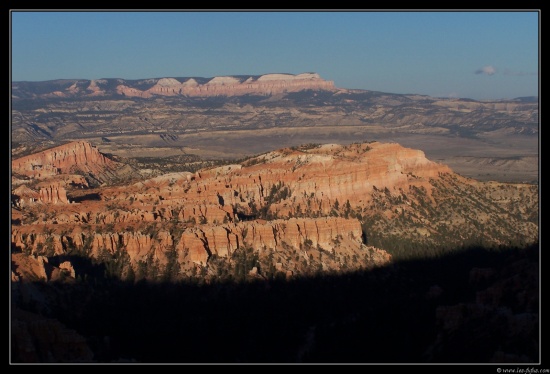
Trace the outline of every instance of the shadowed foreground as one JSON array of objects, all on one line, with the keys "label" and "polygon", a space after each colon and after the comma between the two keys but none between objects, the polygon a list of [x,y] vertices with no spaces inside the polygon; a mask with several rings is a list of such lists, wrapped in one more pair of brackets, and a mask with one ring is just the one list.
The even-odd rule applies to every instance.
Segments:
[{"label": "shadowed foreground", "polygon": [[[26,289],[45,296],[41,304],[23,297],[25,286],[13,287],[11,308],[17,307],[18,313],[12,313],[12,324],[16,321],[21,329],[27,326],[18,316],[22,310],[53,319],[83,336],[94,358],[81,357],[82,349],[66,355],[56,354],[53,348],[39,346],[45,340],[33,336],[30,344],[12,330],[11,361],[17,362],[29,361],[29,349],[36,348],[32,361],[62,362],[229,363],[533,363],[539,362],[539,248],[537,244],[527,248],[490,250],[479,248],[468,249],[429,259],[401,261],[387,267],[340,275],[276,281],[257,281],[245,283],[207,284],[196,283],[154,284],[143,282],[133,284],[103,278],[101,269],[90,267],[85,281],[71,283],[56,282],[27,284]],[[51,338],[49,344],[56,345],[62,341]],[[49,334],[44,328],[40,334]]]}]

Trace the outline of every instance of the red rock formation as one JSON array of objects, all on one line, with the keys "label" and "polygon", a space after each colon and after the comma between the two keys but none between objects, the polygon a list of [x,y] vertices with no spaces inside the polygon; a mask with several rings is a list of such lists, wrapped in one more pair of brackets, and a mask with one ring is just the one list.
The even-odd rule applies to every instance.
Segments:
[{"label": "red rock formation", "polygon": [[298,219],[263,221],[259,220],[211,227],[206,225],[185,230],[177,247],[178,251],[183,252],[187,249],[193,262],[205,264],[210,254],[215,254],[221,257],[226,257],[232,254],[238,247],[247,246],[259,251],[270,249],[281,251],[288,247],[300,248],[307,243],[314,248],[318,246],[327,251],[333,251],[340,247],[350,247],[354,249],[361,249],[361,227],[359,221],[335,217],[325,217],[316,219],[302,218]]},{"label": "red rock formation", "polygon": [[40,191],[38,192],[24,185],[15,189],[12,193],[15,197],[15,205],[19,207],[23,207],[35,204],[39,202],[47,204],[69,204],[69,202],[66,189],[62,186],[56,185],[51,185],[40,188]]},{"label": "red rock formation", "polygon": [[[248,202],[253,201],[259,207],[265,203],[273,186],[279,185],[288,187],[291,192],[291,199],[285,203],[271,206],[272,211],[286,216],[300,207],[303,211],[307,206],[326,215],[330,213],[336,201],[343,205],[348,199],[353,206],[361,206],[370,200],[373,189],[387,189],[392,193],[397,193],[400,188],[407,188],[412,185],[430,190],[429,178],[437,177],[439,173],[451,173],[447,166],[433,162],[427,159],[422,151],[405,148],[397,144],[370,143],[346,146],[336,145],[327,145],[306,150],[290,150],[276,151],[258,157],[252,166],[231,165],[202,171],[199,177],[190,182],[181,180],[179,184],[172,188],[171,195],[165,198],[162,204],[170,204],[170,200],[183,196],[188,201],[200,201],[218,205],[220,196],[226,206],[239,206],[239,209],[248,210]],[[223,213],[219,214],[218,220],[223,219]]]},{"label": "red rock formation", "polygon": [[40,189],[39,196],[39,200],[44,203],[51,204],[56,204],[60,203],[65,204],[69,204],[65,188],[60,186],[51,186],[45,187]]},{"label": "red rock formation", "polygon": [[11,257],[12,265],[12,272],[17,280],[23,282],[45,281],[49,280],[46,269],[48,265],[48,259],[44,256],[27,256],[22,253],[12,253]]},{"label": "red rock formation", "polygon": [[[258,251],[263,249],[284,250],[286,246],[298,249],[306,244],[330,252],[341,249],[353,252],[361,251],[361,229],[359,220],[329,217],[337,201],[342,205],[349,200],[352,207],[363,207],[370,200],[374,189],[387,189],[393,194],[410,185],[430,187],[428,179],[451,171],[445,166],[427,160],[421,151],[404,148],[396,144],[371,143],[346,146],[333,145],[276,151],[258,157],[248,166],[230,165],[204,170],[194,175],[187,173],[173,173],[127,187],[106,189],[102,192],[110,202],[120,204],[120,208],[105,209],[105,203],[101,201],[80,206],[74,206],[53,218],[52,222],[111,224],[143,224],[169,221],[181,226],[181,237],[172,238],[166,230],[157,230],[156,238],[137,227],[136,231],[94,232],[91,246],[94,257],[103,248],[113,253],[120,245],[127,250],[133,262],[143,260],[153,249],[157,258],[162,264],[166,260],[163,252],[176,243],[180,261],[184,260],[186,253],[191,261],[204,264],[212,254],[227,258],[239,247],[248,246]],[[37,243],[45,243],[48,235],[30,227],[12,230],[12,242],[21,248],[35,250]],[[51,243],[56,253],[63,253],[63,244],[69,236],[75,246],[83,246],[84,239],[81,230],[69,234],[54,234]],[[266,207],[266,212],[276,219],[269,221],[260,220],[239,222],[243,214],[255,218],[251,205],[259,209]],[[309,212],[315,212],[320,218],[291,218]],[[42,194],[44,200],[53,201],[52,193]]]},{"label": "red rock formation", "polygon": [[70,261],[64,261],[59,265],[59,269],[60,269],[70,276],[70,277],[75,278],[76,275],[75,270]]},{"label": "red rock formation", "polygon": [[64,254],[72,246],[83,247],[87,236],[91,238],[91,255],[97,257],[101,249],[114,253],[119,247],[124,247],[133,263],[142,260],[153,250],[160,264],[166,263],[165,251],[173,248],[178,240],[177,251],[182,262],[188,254],[190,261],[205,265],[210,255],[215,254],[220,257],[228,257],[240,247],[250,247],[259,251],[272,249],[276,251],[284,251],[287,247],[300,248],[307,246],[329,252],[342,251],[360,252],[366,249],[361,242],[361,227],[358,220],[335,217],[323,217],[318,219],[298,218],[283,220],[263,221],[259,220],[219,225],[200,225],[184,229],[180,238],[173,238],[166,230],[159,230],[155,235],[128,231],[121,232],[85,233],[78,228],[64,235],[44,233],[30,227],[13,228],[12,233],[12,244],[22,250],[36,252],[38,244],[44,245],[50,237],[50,245],[56,254]]},{"label": "red rock formation", "polygon": [[[293,262],[312,261],[326,270],[338,270],[335,264],[343,262],[333,258],[325,264],[318,253],[343,254],[349,257],[377,256],[384,264],[384,253],[371,249],[367,252],[361,238],[360,220],[375,214],[389,221],[405,212],[418,226],[418,233],[427,238],[437,224],[413,206],[431,204],[430,209],[437,209],[436,197],[441,202],[441,195],[452,193],[455,183],[462,192],[474,187],[476,182],[456,175],[446,166],[428,160],[421,151],[405,148],[399,145],[374,142],[367,144],[308,146],[273,151],[249,160],[240,165],[227,165],[202,170],[196,173],[171,173],[127,186],[98,188],[101,199],[62,206],[51,204],[40,210],[25,207],[12,230],[12,245],[26,252],[63,254],[75,248],[89,247],[93,256],[98,256],[103,249],[113,253],[121,249],[126,249],[133,264],[152,258],[164,265],[168,260],[167,252],[177,250],[179,264],[205,264],[212,255],[228,259],[240,248],[251,248],[260,254],[270,250],[281,253],[292,253]],[[63,200],[52,190],[43,190],[41,197],[44,201]],[[518,228],[521,232],[534,234],[539,230],[536,224],[528,222]],[[20,187],[13,192],[30,195],[27,187]],[[453,213],[450,217],[454,223],[465,217]],[[285,270],[300,271],[287,261]],[[471,274],[473,281],[483,274]]]},{"label": "red rock formation", "polygon": [[12,171],[33,178],[41,178],[47,176],[57,175],[61,173],[68,174],[75,170],[96,174],[100,174],[107,170],[111,170],[117,167],[117,163],[109,159],[102,154],[93,146],[89,143],[84,141],[76,141],[40,152],[35,154],[12,160]]},{"label": "red rock formation", "polygon": [[16,206],[21,207],[31,205],[37,202],[40,198],[40,194],[34,190],[30,188],[25,185],[22,185],[11,192],[15,198],[14,202]]}]

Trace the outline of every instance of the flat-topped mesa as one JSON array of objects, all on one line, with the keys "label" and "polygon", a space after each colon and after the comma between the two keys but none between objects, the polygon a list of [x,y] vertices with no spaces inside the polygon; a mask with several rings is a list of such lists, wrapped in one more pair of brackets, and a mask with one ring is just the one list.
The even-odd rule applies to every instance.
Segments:
[{"label": "flat-topped mesa", "polygon": [[[168,213],[174,205],[184,204],[176,215],[183,222],[194,221],[217,222],[234,221],[236,212],[253,215],[252,206],[259,208],[269,205],[269,213],[280,218],[305,214],[304,208],[313,209],[324,216],[330,214],[337,200],[341,205],[348,201],[352,208],[368,206],[375,192],[382,190],[396,196],[408,192],[410,188],[424,188],[431,195],[432,186],[429,179],[438,179],[441,174],[452,173],[451,169],[445,165],[428,160],[422,151],[403,147],[398,144],[373,142],[347,145],[331,144],[281,149],[252,158],[241,164],[233,164],[202,170],[194,174],[186,172],[172,173],[147,180],[124,188],[124,199],[142,200],[151,202],[159,196],[158,204]],[[155,215],[144,214],[143,219],[149,221],[174,218],[167,213]],[[122,214],[117,218],[129,220],[133,219]],[[106,214],[105,220],[112,219]]]},{"label": "flat-topped mesa", "polygon": [[[246,217],[256,216],[254,209],[266,208],[271,217],[287,218],[293,216],[304,216],[309,209],[323,216],[330,215],[336,203],[341,205],[349,201],[352,209],[368,207],[377,191],[385,191],[394,196],[409,192],[411,188],[425,188],[430,197],[433,186],[429,180],[440,178],[440,174],[453,173],[449,167],[427,159],[422,151],[403,147],[398,144],[373,142],[347,145],[330,144],[319,146],[310,146],[284,149],[267,153],[248,160],[241,164],[233,164],[202,170],[194,174],[185,172],[167,174],[125,187],[121,200],[145,201],[148,205],[158,198],[159,213],[154,215],[148,212],[136,217],[120,213],[116,217],[104,213],[105,223],[128,222],[133,220],[154,221],[176,218],[183,222],[206,222],[211,223],[234,222]],[[180,207],[174,215],[170,213],[174,206]],[[114,190],[107,193],[117,197],[118,192]]]},{"label": "flat-topped mesa", "polygon": [[[269,194],[277,195],[285,186],[291,191],[292,198],[287,209],[273,204],[272,209],[279,210],[279,215],[287,216],[290,209],[304,208],[311,203],[316,205],[325,214],[330,213],[336,200],[344,204],[348,199],[353,206],[363,206],[372,199],[372,191],[388,189],[392,193],[399,194],[400,189],[408,190],[409,186],[424,187],[431,191],[429,179],[438,177],[440,173],[452,173],[450,168],[427,159],[422,151],[406,148],[396,144],[376,143],[344,145],[331,144],[304,149],[285,149],[261,155],[240,165],[231,165],[200,171],[200,177],[190,182],[185,198],[194,201],[209,202],[214,205],[221,198],[229,206],[237,205],[244,206],[251,201],[258,203],[258,208],[270,199]],[[174,191],[172,197],[176,197],[178,193]],[[243,198],[247,203],[242,203]]]},{"label": "flat-topped mesa", "polygon": [[12,171],[33,178],[38,178],[62,174],[69,174],[78,170],[95,174],[100,174],[107,170],[115,169],[118,165],[115,161],[111,160],[102,154],[93,146],[89,143],[84,141],[76,141],[70,143],[49,149],[24,157],[12,160]]},{"label": "flat-topped mesa", "polygon": [[189,78],[181,82],[174,78],[163,78],[158,80],[155,85],[148,89],[143,91],[136,88],[123,84],[117,86],[117,92],[128,96],[151,97],[151,95],[176,96],[180,95],[193,97],[198,96],[204,97],[209,96],[236,96],[250,94],[267,95],[290,92],[296,92],[304,90],[335,90],[334,82],[325,80],[315,73],[304,73],[299,75],[285,74],[268,74],[257,77],[243,77],[225,76],[215,77],[203,84],[199,84],[194,78]]}]

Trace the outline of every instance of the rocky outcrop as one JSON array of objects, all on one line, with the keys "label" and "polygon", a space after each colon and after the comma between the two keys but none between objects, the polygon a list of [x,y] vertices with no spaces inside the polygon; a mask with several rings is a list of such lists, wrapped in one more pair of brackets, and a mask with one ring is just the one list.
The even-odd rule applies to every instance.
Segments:
[{"label": "rocky outcrop", "polygon": [[40,189],[39,196],[39,200],[44,203],[51,204],[59,204],[57,203],[65,204],[69,204],[66,191],[64,187],[58,186],[51,186],[45,187]]},{"label": "rocky outcrop", "polygon": [[36,255],[38,256],[27,256],[22,253],[12,253],[11,257],[12,265],[12,274],[15,279],[22,282],[48,281],[50,278],[47,273],[51,273],[51,265],[49,265],[48,258],[44,256]]},{"label": "rocky outcrop", "polygon": [[72,278],[75,278],[76,274],[75,270],[71,262],[69,261],[65,261],[60,264],[59,265],[59,269]]},{"label": "rocky outcrop", "polygon": [[331,253],[340,248],[350,248],[358,251],[361,247],[361,227],[359,221],[334,217],[327,217],[315,219],[298,219],[263,221],[259,220],[211,227],[207,226],[199,226],[184,232],[178,245],[177,249],[181,252],[188,250],[192,261],[198,263],[206,264],[209,256],[215,254],[220,257],[227,257],[240,247],[249,247],[259,251],[271,250],[278,251],[283,251],[288,247],[299,249],[306,247],[311,248],[318,248]]},{"label": "rocky outcrop", "polygon": [[[201,201],[220,206],[220,200],[227,206],[236,206],[238,210],[249,212],[250,202],[260,208],[268,203],[274,216],[285,217],[312,211],[325,215],[329,215],[335,204],[344,204],[348,199],[353,207],[365,205],[371,198],[373,190],[381,190],[388,189],[391,194],[398,194],[401,189],[408,189],[410,185],[431,189],[429,178],[437,178],[439,174],[452,172],[447,166],[433,162],[427,159],[422,151],[405,148],[397,144],[371,143],[346,146],[338,145],[325,145],[308,149],[288,149],[268,153],[251,160],[243,165],[231,165],[202,171],[191,181],[181,179],[176,185],[171,187],[170,194],[163,194],[163,204],[170,204],[170,200],[184,195],[187,201]],[[216,219],[223,219],[223,212]]]},{"label": "rocky outcrop", "polygon": [[205,265],[212,254],[224,258],[230,257],[238,248],[250,247],[259,252],[269,250],[283,252],[289,248],[306,251],[311,248],[333,254],[338,251],[352,253],[365,251],[366,247],[362,245],[362,232],[359,220],[336,217],[323,217],[318,219],[298,218],[270,221],[258,220],[218,225],[201,225],[185,228],[180,237],[174,238],[168,231],[160,229],[153,232],[145,233],[138,231],[91,233],[76,229],[69,233],[59,234],[38,232],[29,227],[13,228],[12,233],[12,242],[14,246],[26,252],[42,253],[37,248],[44,248],[48,245],[53,253],[60,255],[66,254],[76,248],[84,248],[87,241],[92,256],[98,258],[102,249],[114,254],[119,248],[124,248],[133,263],[143,260],[152,252],[160,264],[165,264],[167,260],[165,252],[174,248],[178,251],[180,261],[189,260],[195,263]]},{"label": "rocky outcrop", "polygon": [[31,205],[37,202],[41,198],[40,194],[36,191],[24,185],[18,187],[12,191],[12,199],[15,206],[20,207]]},{"label": "rocky outcrop", "polygon": [[117,168],[118,164],[101,153],[93,146],[89,143],[84,141],[77,141],[13,160],[12,161],[12,171],[33,178],[41,178],[61,174],[69,174],[75,171],[94,174],[99,176],[107,171],[113,170]]},{"label": "rocky outcrop", "polygon": [[62,186],[58,185],[51,185],[40,188],[39,192],[36,191],[24,185],[15,189],[12,193],[12,199],[15,206],[20,207],[24,207],[38,203],[51,204],[69,204],[69,202],[66,189]]},{"label": "rocky outcrop", "polygon": [[[238,249],[250,249],[260,256],[281,253],[281,265],[281,272],[300,273],[303,261],[324,270],[338,270],[353,258],[363,264],[380,254],[381,264],[388,260],[373,247],[392,249],[393,241],[384,243],[384,236],[389,235],[423,245],[439,245],[460,246],[481,235],[495,245],[505,245],[518,238],[525,241],[535,237],[538,231],[532,212],[537,207],[536,186],[488,185],[461,177],[444,165],[428,160],[422,151],[402,147],[397,143],[372,143],[309,145],[277,150],[246,160],[242,163],[203,169],[197,172],[175,172],[125,186],[100,187],[92,194],[83,194],[75,204],[49,204],[34,210],[32,205],[22,206],[12,229],[12,247],[27,253],[52,256],[81,250],[96,258],[104,256],[106,251],[114,256],[125,250],[132,265],[156,262],[161,266],[169,264],[176,257],[182,268],[192,264],[206,268],[213,257],[231,260]],[[63,188],[45,186],[36,199],[46,202],[64,202],[59,193]],[[484,269],[476,269],[470,275],[472,280],[491,276]],[[13,191],[33,198],[29,188],[21,186]]]},{"label": "rocky outcrop", "polygon": [[[204,170],[198,173],[172,173],[166,176],[157,177],[119,190],[105,191],[106,199],[131,205],[123,209],[103,209],[89,214],[86,220],[93,223],[104,223],[158,222],[175,219],[183,223],[210,224],[221,224],[238,221],[243,215],[258,219],[254,210],[266,209],[271,218],[289,218],[293,216],[306,216],[310,214],[329,215],[335,207],[350,202],[351,208],[364,207],[372,198],[373,191],[387,189],[390,194],[399,194],[413,185],[431,191],[430,178],[437,178],[440,173],[452,173],[448,167],[428,160],[422,151],[405,148],[391,143],[366,143],[346,146],[338,145],[327,145],[305,149],[287,149],[271,152],[248,161],[243,165],[230,165]],[[63,222],[82,222],[82,214],[76,214],[61,218]]]},{"label": "rocky outcrop", "polygon": [[105,80],[91,80],[89,85],[87,88],[88,91],[91,91],[91,96],[101,96],[105,94],[105,92],[99,87],[98,83],[100,84],[104,84],[108,82]]}]

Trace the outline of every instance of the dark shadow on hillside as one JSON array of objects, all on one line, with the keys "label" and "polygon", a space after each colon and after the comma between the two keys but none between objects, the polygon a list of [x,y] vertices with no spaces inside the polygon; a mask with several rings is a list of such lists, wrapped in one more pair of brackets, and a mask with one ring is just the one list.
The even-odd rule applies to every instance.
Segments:
[{"label": "dark shadow on hillside", "polygon": [[[539,244],[527,248],[490,250],[475,248],[429,259],[402,261],[387,267],[335,276],[322,276],[284,281],[257,281],[245,283],[203,284],[199,283],[155,284],[142,281],[135,284],[102,278],[97,271],[85,281],[47,284],[54,306],[49,315],[85,337],[94,354],[94,362],[110,362],[124,360],[149,363],[478,363],[539,363]],[[18,361],[18,346],[12,346],[12,361]],[[30,305],[17,305],[22,309],[33,311]],[[78,271],[85,269],[85,264],[81,263]]]},{"label": "dark shadow on hillside", "polygon": [[68,195],[68,198],[75,203],[80,203],[84,201],[99,201],[101,200],[101,196],[97,193],[88,193],[88,194],[77,196],[72,197],[71,195]]}]

